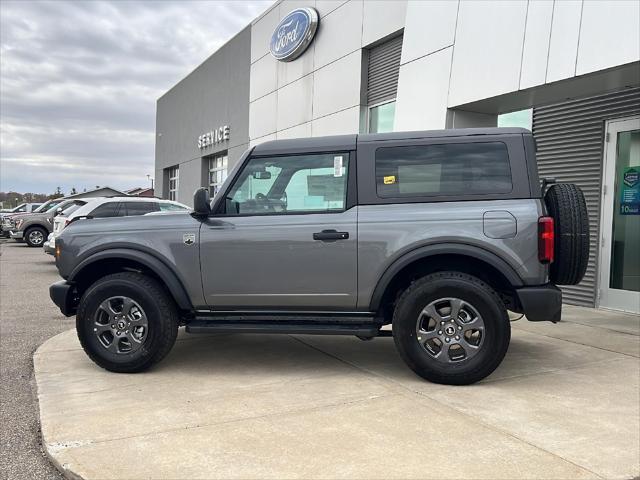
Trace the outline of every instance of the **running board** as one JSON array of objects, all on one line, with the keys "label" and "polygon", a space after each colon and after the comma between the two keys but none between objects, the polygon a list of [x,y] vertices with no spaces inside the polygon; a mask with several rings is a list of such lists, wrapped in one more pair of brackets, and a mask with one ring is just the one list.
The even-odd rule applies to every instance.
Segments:
[{"label": "running board", "polygon": [[362,325],[364,324],[354,324],[336,323],[332,324],[310,323],[266,322],[259,323],[249,322],[231,322],[205,321],[195,320],[186,324],[186,332],[191,333],[264,333],[297,334],[340,335],[352,335],[368,338],[378,336],[380,325],[374,324]]}]

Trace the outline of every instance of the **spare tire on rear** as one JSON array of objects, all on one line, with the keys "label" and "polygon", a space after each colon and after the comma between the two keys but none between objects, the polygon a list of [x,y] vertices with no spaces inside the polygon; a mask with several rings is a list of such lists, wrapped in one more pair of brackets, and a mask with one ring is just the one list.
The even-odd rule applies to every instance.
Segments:
[{"label": "spare tire on rear", "polygon": [[589,222],[586,202],[582,190],[574,184],[554,184],[547,191],[544,198],[548,213],[554,219],[555,239],[555,258],[550,268],[550,280],[554,283],[560,285],[574,285],[579,283],[585,275],[589,256]]}]

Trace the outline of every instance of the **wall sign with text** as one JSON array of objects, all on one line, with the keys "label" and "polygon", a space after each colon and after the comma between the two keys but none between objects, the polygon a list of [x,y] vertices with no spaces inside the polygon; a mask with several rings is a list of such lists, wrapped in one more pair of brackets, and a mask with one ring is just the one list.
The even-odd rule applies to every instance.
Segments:
[{"label": "wall sign with text", "polygon": [[225,125],[213,130],[200,135],[197,144],[199,149],[203,149],[217,144],[229,140],[230,136],[230,127],[227,125]]}]

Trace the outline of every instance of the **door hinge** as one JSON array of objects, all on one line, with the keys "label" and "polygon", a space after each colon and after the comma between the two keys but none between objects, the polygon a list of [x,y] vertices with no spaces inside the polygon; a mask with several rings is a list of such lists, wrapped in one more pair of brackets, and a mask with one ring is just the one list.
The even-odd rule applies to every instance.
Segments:
[{"label": "door hinge", "polygon": [[605,141],[606,143],[610,142],[610,134],[608,131],[605,135]]}]

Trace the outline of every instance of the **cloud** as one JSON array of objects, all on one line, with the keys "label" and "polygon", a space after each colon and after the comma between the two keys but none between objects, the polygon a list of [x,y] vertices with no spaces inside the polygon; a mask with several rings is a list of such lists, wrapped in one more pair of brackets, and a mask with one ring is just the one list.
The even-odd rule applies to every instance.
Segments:
[{"label": "cloud", "polygon": [[111,2],[77,1],[32,2],[3,0],[0,4],[0,189],[48,193],[60,186],[66,191],[108,184],[119,189],[147,184],[146,174],[153,172],[154,152],[155,102],[164,93],[270,5],[272,0],[248,1],[115,1]]}]

